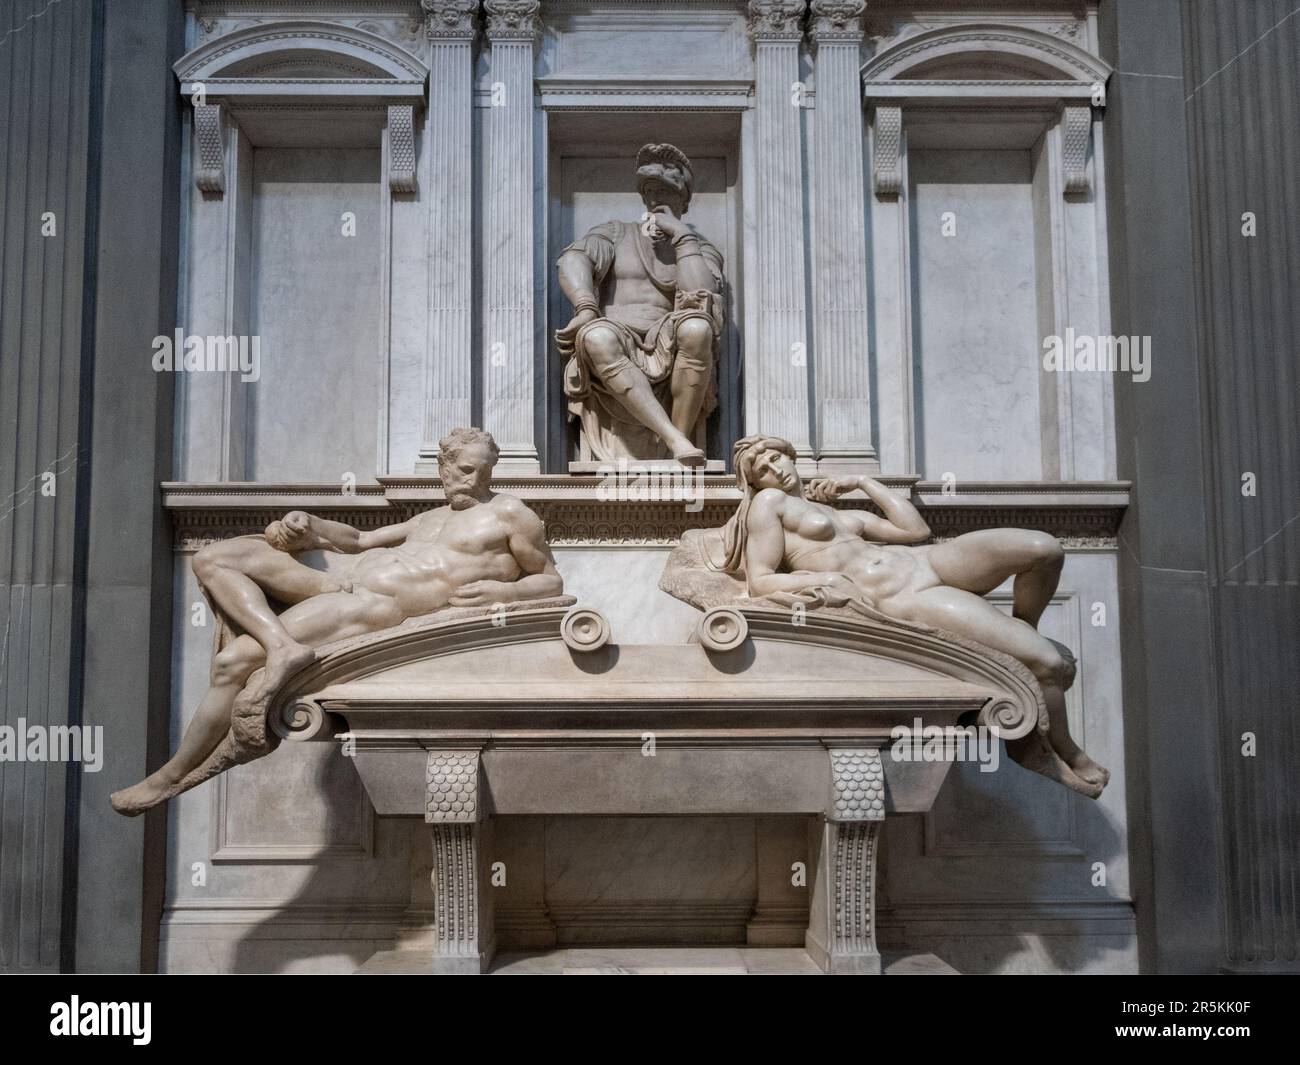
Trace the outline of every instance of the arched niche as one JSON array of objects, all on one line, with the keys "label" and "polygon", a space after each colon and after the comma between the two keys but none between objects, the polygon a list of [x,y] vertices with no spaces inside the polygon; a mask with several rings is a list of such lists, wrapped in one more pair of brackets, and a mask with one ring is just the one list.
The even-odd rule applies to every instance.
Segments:
[{"label": "arched niche", "polygon": [[[265,370],[244,381],[182,381],[190,426],[220,438],[219,455],[210,468],[222,480],[333,480],[342,470],[366,480],[383,465],[390,336],[392,213],[416,215],[419,142],[429,69],[425,59],[368,29],[312,19],[287,19],[243,26],[203,41],[172,67],[194,123],[187,147],[193,186],[184,240],[187,286],[182,315],[186,330],[194,335],[258,339]],[[335,419],[335,391],[353,398],[348,417]]]},{"label": "arched niche", "polygon": [[[1096,427],[1107,425],[1113,400],[1109,376],[1048,374],[1038,365],[1044,337],[1109,333],[1101,131],[1110,66],[1088,50],[1087,32],[1072,41],[1032,27],[992,21],[956,23],[908,32],[882,43],[860,68],[869,129],[874,249],[878,262],[876,341],[902,357],[882,364],[882,393],[901,397],[906,415],[888,422],[882,446],[893,462],[939,478],[946,470],[970,480],[1102,479],[1113,474],[1113,446]],[[972,455],[965,441],[978,437],[991,418],[1001,419],[1001,442]],[[976,266],[953,251],[978,247],[985,258]],[[954,307],[963,309],[959,329],[948,328]]]}]

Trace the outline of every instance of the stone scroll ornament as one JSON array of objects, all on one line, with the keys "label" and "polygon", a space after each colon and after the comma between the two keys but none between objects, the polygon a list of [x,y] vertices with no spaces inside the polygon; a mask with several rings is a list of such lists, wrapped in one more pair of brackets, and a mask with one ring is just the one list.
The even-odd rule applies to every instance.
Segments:
[{"label": "stone scroll ornament", "polygon": [[[1060,543],[1047,533],[1010,528],[978,530],[939,544],[927,544],[930,528],[908,499],[868,476],[820,478],[805,484],[796,469],[794,445],[781,438],[753,434],[735,443],[734,468],[742,497],[736,512],[723,528],[688,532],[669,560],[660,587],[703,610],[758,600],[804,610],[832,611],[894,626],[932,632],[1016,659],[1031,671],[1041,689],[1047,711],[1036,731],[1007,744],[1010,755],[1022,765],[1091,798],[1101,795],[1110,773],[1088,756],[1068,733],[1065,694],[1075,679],[1075,658],[1067,648],[1039,633],[1038,624],[1056,589],[1065,556]],[[1014,612],[1008,616],[983,597],[1012,577]],[[881,513],[830,506],[836,498],[860,489]]]},{"label": "stone scroll ornament", "polygon": [[[400,523],[368,531],[296,511],[270,524],[263,534],[237,537],[202,548],[194,558],[194,572],[222,627],[233,636],[213,655],[208,688],[172,759],[143,781],[110,796],[119,813],[136,815],[227,769],[269,753],[288,731],[320,728],[324,714],[309,696],[288,704],[277,720],[268,721],[268,710],[290,680],[314,664],[324,648],[401,626],[490,613],[524,604],[569,605],[572,597],[562,597],[563,583],[545,539],[542,521],[519,498],[488,488],[499,451],[491,435],[477,427],[452,430],[440,443],[439,470],[447,504]],[[326,566],[317,569],[294,556],[318,550]]]},{"label": "stone scroll ornament", "polygon": [[671,458],[689,466],[704,465],[704,421],[717,405],[716,362],[724,320],[724,262],[718,249],[682,218],[691,202],[694,180],[689,159],[671,144],[646,144],[637,155],[635,181],[646,210],[640,219],[599,224],[562,251],[557,261],[558,284],[573,306],[573,319],[556,333],[557,348],[564,359],[564,388],[571,415],[579,420],[581,458],[598,461]]}]

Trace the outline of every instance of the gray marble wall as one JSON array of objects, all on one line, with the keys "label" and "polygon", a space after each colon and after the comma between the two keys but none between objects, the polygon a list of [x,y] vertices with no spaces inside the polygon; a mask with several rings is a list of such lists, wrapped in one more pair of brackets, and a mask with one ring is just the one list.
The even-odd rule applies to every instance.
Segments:
[{"label": "gray marble wall", "polygon": [[[1286,4],[1120,0],[1105,11],[1105,50],[1120,71],[1111,105],[1118,159],[1110,168],[1116,193],[1111,206],[1116,321],[1121,329],[1153,335],[1163,355],[1150,384],[1125,386],[1116,393],[1122,473],[1139,485],[1122,529],[1121,582],[1133,639],[1125,654],[1125,702],[1132,759],[1150,767],[1131,806],[1143,965],[1157,971],[1296,971],[1295,923],[1296,815],[1295,644],[1300,625],[1297,573],[1296,387],[1294,269],[1299,200],[1285,177],[1296,169],[1295,67],[1300,48],[1300,26]],[[1247,473],[1254,475],[1255,495],[1243,493]]]}]

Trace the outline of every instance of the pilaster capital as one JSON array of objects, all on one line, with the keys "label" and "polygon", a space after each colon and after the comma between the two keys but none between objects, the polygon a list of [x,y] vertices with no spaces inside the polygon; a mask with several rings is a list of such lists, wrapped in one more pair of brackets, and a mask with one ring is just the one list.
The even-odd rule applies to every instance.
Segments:
[{"label": "pilaster capital", "polygon": [[487,18],[486,33],[489,41],[535,41],[540,29],[540,0],[484,0],[484,8]]},{"label": "pilaster capital", "polygon": [[798,43],[803,37],[803,21],[807,8],[806,0],[748,0],[748,27],[751,38],[757,43]]},{"label": "pilaster capital", "polygon": [[478,30],[479,0],[421,0],[421,6],[425,13],[425,31],[427,39],[456,41],[473,40]]},{"label": "pilaster capital", "polygon": [[862,41],[864,34],[864,14],[866,6],[865,0],[811,0],[810,34],[815,43],[845,42],[857,43]]}]

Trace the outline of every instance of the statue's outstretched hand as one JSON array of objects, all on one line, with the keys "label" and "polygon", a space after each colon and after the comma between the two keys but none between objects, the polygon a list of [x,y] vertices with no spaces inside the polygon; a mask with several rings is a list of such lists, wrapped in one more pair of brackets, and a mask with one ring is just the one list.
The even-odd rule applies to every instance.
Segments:
[{"label": "statue's outstretched hand", "polygon": [[309,550],[317,546],[318,538],[312,527],[311,516],[301,511],[294,511],[285,515],[283,519],[271,522],[265,530],[265,539],[276,549],[290,553]]}]

